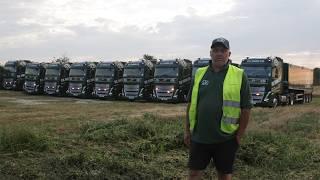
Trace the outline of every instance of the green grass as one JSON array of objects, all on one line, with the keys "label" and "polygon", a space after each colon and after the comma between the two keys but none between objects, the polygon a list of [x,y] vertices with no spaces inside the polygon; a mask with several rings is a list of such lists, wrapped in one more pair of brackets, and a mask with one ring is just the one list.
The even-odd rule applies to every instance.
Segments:
[{"label": "green grass", "polygon": [[41,152],[47,149],[48,147],[48,143],[46,137],[40,134],[36,134],[33,130],[24,128],[22,127],[3,127],[0,131],[0,152],[14,153],[15,152],[27,150],[33,151],[37,151]]},{"label": "green grass", "polygon": [[[99,104],[93,104],[93,108],[89,106],[68,104],[60,109],[50,104],[46,106],[25,106],[10,104],[1,112],[0,117],[7,117],[8,120],[1,118],[1,124],[7,123],[0,128],[0,179],[175,179],[184,179],[187,174],[188,149],[183,145],[183,132],[184,114],[183,109],[176,115],[159,114],[158,111],[164,111],[165,104],[156,105],[156,112],[138,111],[140,116],[131,116],[127,114],[121,114],[117,117],[112,114],[121,112],[119,108],[123,105],[126,110],[132,112],[137,111],[132,104],[123,102],[106,107],[99,100]],[[278,109],[253,109],[251,124],[255,124],[255,128],[251,128],[243,140],[236,159],[234,179],[320,179],[320,112],[316,109],[320,98],[315,98],[312,104],[302,105],[291,107],[282,107]],[[216,174],[213,167],[207,167],[204,179],[216,179]],[[95,117],[96,108],[103,108],[111,112],[112,118],[108,119],[107,115],[100,111],[99,118]],[[306,108],[298,115],[285,120],[282,113],[290,113],[301,109]],[[264,128],[269,121],[273,123],[281,115],[282,123]],[[57,112],[69,108],[70,114]],[[74,109],[78,107],[82,110],[81,114]],[[14,120],[14,117],[24,117],[25,119]],[[0,97],[0,104],[6,104]],[[21,111],[13,108],[20,108],[25,110]],[[173,108],[180,106],[167,105]],[[47,112],[37,112],[43,109]],[[60,102],[55,102],[58,106]],[[63,106],[67,102],[62,102]]]}]

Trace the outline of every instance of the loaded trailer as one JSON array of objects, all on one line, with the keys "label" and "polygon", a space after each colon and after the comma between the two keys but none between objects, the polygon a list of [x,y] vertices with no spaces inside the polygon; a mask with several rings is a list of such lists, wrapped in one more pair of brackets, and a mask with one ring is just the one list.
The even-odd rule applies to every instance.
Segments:
[{"label": "loaded trailer", "polygon": [[311,102],[312,98],[313,86],[313,70],[305,67],[290,64],[285,62],[279,57],[269,57],[265,58],[247,58],[242,60],[241,67],[246,73],[249,81],[252,94],[252,100],[254,105],[259,106],[264,106],[275,107],[279,105],[292,105],[296,103],[306,103]]}]

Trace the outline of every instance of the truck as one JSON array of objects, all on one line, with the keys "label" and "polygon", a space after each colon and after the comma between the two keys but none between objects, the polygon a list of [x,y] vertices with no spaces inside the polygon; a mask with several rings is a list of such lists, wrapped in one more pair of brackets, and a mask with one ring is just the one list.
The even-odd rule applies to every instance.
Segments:
[{"label": "truck", "polygon": [[198,69],[199,68],[207,66],[210,64],[211,58],[199,58],[193,62],[192,73],[192,78],[194,78],[195,74]]},{"label": "truck", "polygon": [[98,63],[96,67],[95,78],[95,83],[93,95],[98,98],[103,99],[112,98],[117,99],[122,97],[123,87],[123,77],[124,67],[125,63],[123,62],[115,61],[113,62],[102,62]]},{"label": "truck", "polygon": [[23,89],[26,93],[31,94],[43,94],[44,90],[44,81],[47,64],[48,63],[41,63],[33,62],[27,64],[25,72],[25,82],[23,86]]},{"label": "truck", "polygon": [[[192,77],[193,79],[198,68],[203,67],[210,65],[211,61],[211,58],[199,58],[193,62],[192,75]],[[238,67],[240,67],[240,65],[236,63],[233,63],[231,59],[230,62],[230,63],[235,66]]]},{"label": "truck", "polygon": [[312,98],[313,86],[313,70],[303,67],[286,63],[282,58],[278,57],[256,58],[248,58],[242,60],[241,66],[244,70],[248,78],[252,94],[252,102],[255,106],[274,107],[281,105],[292,105],[296,103],[305,103],[311,102]]},{"label": "truck", "polygon": [[142,59],[144,60],[133,61],[129,61],[124,67],[124,71],[123,76],[124,82],[123,94],[125,98],[131,101],[138,100],[144,100],[151,101],[153,100],[154,74],[155,68],[154,64],[156,63],[156,60],[148,60]]},{"label": "truck", "polygon": [[0,89],[3,89],[3,77],[6,72],[6,71],[3,66],[0,65]]},{"label": "truck", "polygon": [[94,81],[96,68],[97,62],[79,62],[77,63],[73,63],[71,66],[69,76],[69,84],[67,92],[68,95],[73,97],[88,98],[92,97],[92,95],[94,87]]},{"label": "truck", "polygon": [[23,86],[25,81],[25,70],[28,63],[32,63],[31,62],[30,60],[15,60],[13,61],[9,61],[5,63],[4,67],[6,71],[6,73],[4,73],[3,78],[2,84],[4,89],[9,90],[23,90]]},{"label": "truck", "polygon": [[68,95],[66,93],[68,89],[69,81],[69,74],[71,66],[71,63],[65,62],[54,62],[56,63],[51,63],[47,65],[45,75],[44,82],[45,80],[44,87],[44,93],[48,95],[59,96],[64,96]]},{"label": "truck", "polygon": [[185,102],[187,99],[187,95],[190,88],[191,83],[192,69],[192,62],[187,59],[175,59],[171,60],[161,60],[156,64],[154,77],[155,81],[154,95],[157,101],[178,102]]},{"label": "truck", "polygon": [[319,86],[320,84],[320,68],[315,68],[314,71],[314,85]]}]

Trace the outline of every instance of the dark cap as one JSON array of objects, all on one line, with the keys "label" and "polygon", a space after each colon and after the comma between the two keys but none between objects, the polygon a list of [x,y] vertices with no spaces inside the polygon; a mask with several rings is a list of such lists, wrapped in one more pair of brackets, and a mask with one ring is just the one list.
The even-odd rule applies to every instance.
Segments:
[{"label": "dark cap", "polygon": [[221,37],[221,38],[214,39],[212,42],[211,48],[212,48],[216,45],[218,44],[222,44],[225,48],[230,49],[229,42],[227,39]]}]

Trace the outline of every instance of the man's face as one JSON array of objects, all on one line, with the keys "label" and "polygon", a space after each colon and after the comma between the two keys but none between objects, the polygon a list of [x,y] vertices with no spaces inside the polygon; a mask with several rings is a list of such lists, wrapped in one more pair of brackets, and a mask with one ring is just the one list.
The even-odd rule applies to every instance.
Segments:
[{"label": "man's face", "polygon": [[222,45],[217,45],[213,47],[212,48],[210,51],[210,55],[214,66],[219,67],[220,67],[224,66],[227,62],[231,54],[230,50],[226,48]]}]

